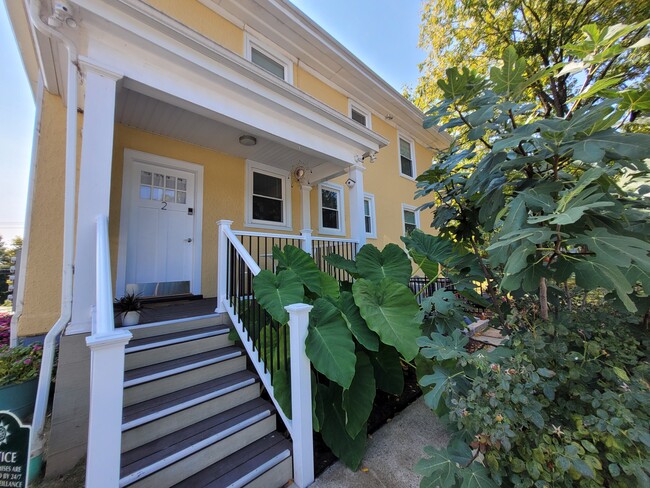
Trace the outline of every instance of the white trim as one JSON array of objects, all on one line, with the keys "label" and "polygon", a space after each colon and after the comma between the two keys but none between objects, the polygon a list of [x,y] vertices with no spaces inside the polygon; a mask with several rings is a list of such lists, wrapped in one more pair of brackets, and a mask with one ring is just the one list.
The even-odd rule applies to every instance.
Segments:
[{"label": "white trim", "polygon": [[366,123],[362,125],[372,130],[372,116],[371,111],[364,106],[357,102],[349,98],[348,101],[348,115],[352,120],[352,110],[356,111],[362,115],[366,118]]},{"label": "white trim", "polygon": [[367,200],[370,202],[369,207],[371,223],[371,233],[366,232],[366,237],[376,239],[377,237],[377,221],[376,217],[375,196],[370,193],[364,193],[364,229],[365,227],[365,201]]},{"label": "white trim", "polygon": [[401,207],[402,225],[402,236],[406,235],[406,230],[405,225],[406,223],[404,217],[404,211],[410,211],[414,213],[415,217],[415,224],[417,229],[420,229],[420,217],[418,207],[402,203]]},{"label": "white trim", "polygon": [[[340,185],[328,182],[329,183],[322,183],[318,185],[318,203],[319,225],[319,234],[334,235],[346,235],[345,213],[344,188]],[[323,211],[322,198],[322,191],[323,189],[335,192],[338,196],[337,200],[338,206],[338,229],[327,228],[323,226],[322,209]]]},{"label": "white trim", "polygon": [[126,348],[125,354],[129,354],[162,347],[188,342],[210,337],[215,337],[229,333],[227,328],[223,328],[215,331],[204,332],[191,335],[183,336],[151,343]]},{"label": "white trim", "polygon": [[266,473],[286,459],[292,454],[287,448],[269,460],[258,466],[251,471],[245,474],[240,478],[229,484],[227,488],[242,488],[247,485],[252,481]]},{"label": "white trim", "polygon": [[[284,81],[290,84],[294,85],[293,62],[289,55],[285,52],[266,39],[261,40],[261,36],[257,33],[253,34],[248,31],[252,29],[245,29],[244,33],[245,45],[245,50],[244,54],[245,58],[252,63],[252,49],[255,49],[275,62],[283,66],[284,70]],[[267,72],[266,70],[253,63],[257,67]]]},{"label": "white trim", "polygon": [[[278,168],[251,160],[246,160],[245,193],[245,217],[244,226],[249,227],[280,230],[292,230],[291,188],[287,183],[289,180],[289,172]],[[252,196],[253,198],[253,171],[280,179],[282,183],[283,221],[279,223],[253,219]]]},{"label": "white trim", "polygon": [[193,173],[195,177],[194,206],[194,230],[192,238],[194,246],[192,272],[191,287],[190,291],[197,295],[201,294],[202,258],[203,178],[204,169],[202,165],[174,159],[130,149],[125,147],[124,157],[121,206],[116,283],[116,297],[124,294],[126,287],[126,272],[129,220],[131,201],[130,186],[133,182],[134,163],[138,162]]},{"label": "white trim", "polygon": [[[399,175],[410,180],[415,180],[417,173],[415,153],[415,145],[414,140],[410,137],[399,131],[398,130],[397,145],[397,153],[398,169]],[[411,159],[412,169],[413,175],[408,175],[402,172],[401,163],[400,140],[401,139],[410,144]]]}]

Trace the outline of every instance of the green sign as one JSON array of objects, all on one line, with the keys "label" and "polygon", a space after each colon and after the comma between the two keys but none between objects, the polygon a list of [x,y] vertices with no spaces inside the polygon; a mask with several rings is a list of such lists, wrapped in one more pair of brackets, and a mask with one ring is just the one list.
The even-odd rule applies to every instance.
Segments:
[{"label": "green sign", "polygon": [[30,426],[23,426],[18,417],[8,411],[0,411],[0,488],[25,488],[27,484],[29,454]]}]

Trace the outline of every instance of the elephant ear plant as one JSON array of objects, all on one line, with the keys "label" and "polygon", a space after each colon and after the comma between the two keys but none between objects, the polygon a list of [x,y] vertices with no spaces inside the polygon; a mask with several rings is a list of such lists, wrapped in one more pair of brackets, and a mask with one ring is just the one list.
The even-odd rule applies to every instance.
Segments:
[{"label": "elephant ear plant", "polygon": [[[276,273],[266,270],[260,272],[253,281],[256,299],[273,318],[285,328],[289,317],[283,307],[293,303],[312,303],[306,348],[306,353],[312,364],[313,424],[331,450],[352,469],[358,468],[365,451],[368,422],[377,388],[395,395],[403,393],[404,381],[401,360],[412,361],[418,352],[417,339],[421,334],[420,308],[408,284],[411,274],[411,263],[404,251],[394,244],[389,244],[382,251],[371,245],[365,245],[359,251],[354,262],[332,254],[327,259],[329,264],[346,272],[355,282],[339,281],[320,270],[309,255],[296,247],[274,248],[273,255],[278,264]],[[276,396],[285,413],[291,419],[290,379],[279,365],[274,365],[273,385]],[[275,347],[285,347],[278,340]]]}]

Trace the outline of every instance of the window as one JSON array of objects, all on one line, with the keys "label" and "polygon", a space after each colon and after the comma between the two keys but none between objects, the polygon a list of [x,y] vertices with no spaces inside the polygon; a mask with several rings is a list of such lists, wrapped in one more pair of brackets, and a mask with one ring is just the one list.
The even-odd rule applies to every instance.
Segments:
[{"label": "window", "polygon": [[402,137],[399,137],[399,144],[400,166],[400,174],[407,177],[411,178],[415,178],[415,166],[413,154],[413,145],[411,141],[407,140]]},{"label": "window", "polygon": [[257,39],[247,35],[246,42],[246,56],[249,61],[273,75],[289,83],[293,83],[292,62],[288,56],[280,53],[278,48],[271,47],[268,43],[263,43]]},{"label": "window", "polygon": [[337,185],[331,184],[323,184],[319,186],[319,201],[320,215],[319,222],[320,226],[319,233],[345,235],[343,196],[343,188]]},{"label": "window", "polygon": [[355,103],[350,100],[349,103],[349,114],[350,118],[362,125],[366,127],[370,128],[371,115],[369,111],[361,107]]},{"label": "window", "polygon": [[375,202],[374,195],[368,194],[366,193],[364,196],[364,211],[365,231],[367,236],[375,239],[377,235],[376,231]]},{"label": "window", "polygon": [[402,204],[403,222],[403,231],[404,235],[410,235],[415,229],[419,228],[419,213],[415,207],[410,206]]},{"label": "window", "polygon": [[278,169],[248,160],[246,210],[246,224],[250,226],[285,229],[291,228],[290,215],[290,194],[287,190],[287,183],[288,173]]}]

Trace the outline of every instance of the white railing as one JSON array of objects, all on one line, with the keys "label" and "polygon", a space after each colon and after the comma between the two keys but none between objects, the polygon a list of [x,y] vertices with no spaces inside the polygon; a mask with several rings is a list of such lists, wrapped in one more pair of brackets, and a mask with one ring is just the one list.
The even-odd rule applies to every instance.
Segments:
[{"label": "white railing", "polygon": [[[311,305],[298,303],[286,307],[289,317],[289,338],[290,356],[289,373],[291,377],[291,420],[286,416],[274,395],[274,390],[272,382],[273,364],[265,365],[261,351],[260,324],[253,323],[250,318],[240,317],[238,313],[244,302],[246,307],[257,306],[252,288],[252,278],[261,272],[261,268],[237,237],[244,235],[259,236],[253,233],[234,233],[230,228],[232,221],[223,220],[218,222],[219,227],[218,262],[218,311],[227,312],[261,380],[275,405],[291,436],[293,443],[294,481],[298,487],[304,488],[310,485],[314,480],[312,414],[310,363],[305,350],[305,345]],[[297,239],[302,237],[277,234],[281,238]],[[281,340],[278,334],[277,342]]]},{"label": "white railing", "polygon": [[119,485],[123,396],[124,350],[132,335],[129,331],[114,328],[113,300],[108,233],[108,218],[104,215],[97,217],[96,284],[96,303],[93,315],[92,335],[85,339],[91,351],[90,390],[90,407],[86,473],[86,486],[96,488],[113,488]]}]

